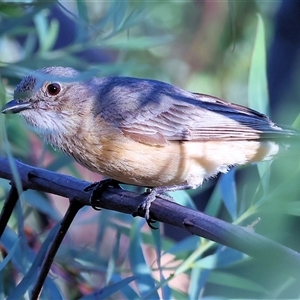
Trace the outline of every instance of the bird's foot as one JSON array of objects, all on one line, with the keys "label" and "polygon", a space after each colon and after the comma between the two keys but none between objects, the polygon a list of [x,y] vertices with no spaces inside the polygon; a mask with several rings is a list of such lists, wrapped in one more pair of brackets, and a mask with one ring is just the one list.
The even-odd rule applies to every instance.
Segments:
[{"label": "bird's foot", "polygon": [[166,192],[177,191],[179,190],[192,189],[196,188],[198,185],[183,183],[184,184],[170,186],[160,187],[156,187],[152,189],[147,189],[145,195],[145,200],[138,206],[137,210],[133,215],[133,216],[137,216],[141,210],[145,213],[145,218],[148,224],[151,228],[155,228],[151,224],[155,222],[152,218],[151,220],[150,208],[152,203],[157,197],[168,201],[174,201],[172,197],[166,194]]},{"label": "bird's foot", "polygon": [[150,228],[154,229],[158,229],[151,224],[155,223],[155,221],[151,218],[150,213],[150,208],[153,201],[158,197],[164,200],[171,201],[173,201],[173,198],[164,193],[169,190],[168,187],[158,187],[151,189],[147,189],[145,193],[144,192],[145,197],[144,201],[138,206],[137,211],[132,215],[134,216],[138,215],[139,212],[142,211],[144,212],[146,221]]},{"label": "bird's foot", "polygon": [[150,208],[153,201],[158,197],[164,200],[170,201],[174,201],[172,197],[167,195],[166,193],[168,190],[167,188],[163,188],[159,187],[160,188],[147,189],[145,193],[146,197],[144,201],[139,205],[138,209],[141,209],[145,211],[145,217],[147,220],[150,219]]},{"label": "bird's foot", "polygon": [[101,210],[101,209],[97,204],[98,201],[101,196],[101,195],[108,187],[121,188],[119,184],[121,183],[113,179],[106,179],[98,182],[95,182],[91,184],[84,189],[84,191],[91,191],[91,193],[89,201],[92,207],[96,210]]}]

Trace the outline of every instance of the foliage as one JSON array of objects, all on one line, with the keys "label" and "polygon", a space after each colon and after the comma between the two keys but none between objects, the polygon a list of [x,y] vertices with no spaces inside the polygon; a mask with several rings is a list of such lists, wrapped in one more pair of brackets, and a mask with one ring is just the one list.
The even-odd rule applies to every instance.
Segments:
[{"label": "foliage", "polygon": [[[213,94],[231,101],[262,110],[269,106],[266,85],[265,33],[268,43],[273,24],[267,15],[273,4],[261,6],[254,1],[237,2],[230,6],[223,2],[164,1],[160,3],[148,1],[122,1],[92,2],[79,0],[60,4],[54,1],[42,2],[0,2],[0,104],[4,104],[21,77],[35,69],[51,65],[71,66],[80,70],[86,70],[100,77],[114,74],[153,78],[173,83],[189,90]],[[163,224],[157,224],[159,230],[149,230],[144,220],[110,211],[95,212],[89,206],[80,212],[62,245],[43,290],[42,299],[92,299],[96,298],[129,299],[164,299],[233,298],[269,298],[296,297],[300,292],[295,280],[278,271],[264,270],[264,265],[239,252],[198,237],[185,235],[170,228],[163,229]],[[174,193],[174,198],[183,205],[204,209],[206,213],[246,227],[261,218],[254,230],[292,248],[299,248],[299,243],[294,239],[298,230],[292,226],[300,213],[299,188],[296,179],[299,166],[294,157],[277,161],[272,169],[269,163],[261,163],[258,172],[256,166],[247,167],[248,172],[235,169],[220,178],[215,185],[210,181],[197,191]],[[56,225],[67,204],[67,199],[61,199],[31,191],[25,191],[1,241],[3,259],[0,265],[0,297],[11,299],[28,298],[31,284],[36,278],[37,267],[33,262],[37,254],[42,258],[57,229]],[[21,118],[10,116],[5,119],[1,115],[0,150],[1,155],[12,155],[30,164],[61,172],[65,172],[90,181],[100,180],[99,176],[89,173],[58,152],[43,144],[30,130]],[[68,27],[53,16],[53,5],[68,18],[73,21],[73,26]],[[0,180],[0,199],[4,200],[9,187],[6,181]],[[255,14],[261,10],[262,17]]]}]

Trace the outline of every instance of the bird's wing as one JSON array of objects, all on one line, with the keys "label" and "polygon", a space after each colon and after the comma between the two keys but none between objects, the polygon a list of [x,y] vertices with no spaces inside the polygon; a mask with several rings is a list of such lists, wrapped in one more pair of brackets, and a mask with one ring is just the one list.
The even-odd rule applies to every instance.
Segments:
[{"label": "bird's wing", "polygon": [[162,146],[169,141],[184,141],[253,140],[268,138],[274,138],[286,135],[293,135],[292,131],[284,130],[271,122],[267,116],[246,107],[230,103],[212,96],[188,92],[171,85],[159,81],[122,77],[114,77],[105,80],[101,84],[102,88],[99,95],[99,110],[95,113],[101,115],[106,121],[111,123],[128,137],[138,142],[154,145]]},{"label": "bird's wing", "polygon": [[119,124],[123,133],[133,139],[140,142],[149,144],[162,145],[168,141],[187,141],[191,140],[195,141],[222,140],[254,140],[262,138],[273,138],[277,136],[281,136],[285,131],[270,121],[266,116],[248,108],[234,104],[229,103],[215,97],[199,94],[194,94],[193,102],[189,99],[177,101],[170,99],[165,95],[161,96],[167,98],[160,102],[165,103],[153,107],[148,103],[141,107],[140,112],[130,120],[126,119]]}]

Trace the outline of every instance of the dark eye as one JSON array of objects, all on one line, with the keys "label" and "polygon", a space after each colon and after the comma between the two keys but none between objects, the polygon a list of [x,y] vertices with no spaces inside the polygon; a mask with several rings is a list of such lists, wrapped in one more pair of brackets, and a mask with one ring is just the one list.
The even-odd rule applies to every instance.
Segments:
[{"label": "dark eye", "polygon": [[61,88],[59,84],[57,83],[52,83],[47,86],[47,90],[49,94],[49,95],[54,96],[58,94],[59,94],[59,93],[61,90]]}]

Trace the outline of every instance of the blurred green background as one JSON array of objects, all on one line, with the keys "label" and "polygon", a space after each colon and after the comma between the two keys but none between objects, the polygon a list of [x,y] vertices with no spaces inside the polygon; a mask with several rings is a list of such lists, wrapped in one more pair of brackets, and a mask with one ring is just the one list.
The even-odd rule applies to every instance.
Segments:
[{"label": "blurred green background", "polygon": [[[70,66],[79,70],[90,71],[97,76],[116,75],[151,78],[171,83],[191,91],[211,94],[268,113],[276,122],[292,124],[299,112],[299,50],[300,6],[297,1],[115,1],[36,1],[0,2],[0,105],[12,98],[14,88],[23,76],[38,68],[49,66]],[[297,281],[282,270],[275,270],[241,253],[195,236],[191,236],[176,228],[159,224],[159,230],[150,230],[143,219],[109,211],[97,212],[87,206],[77,216],[55,259],[51,274],[40,299],[138,299],[259,298],[299,298],[300,290]],[[285,156],[272,163],[262,163],[238,169],[206,183],[196,191],[176,192],[173,196],[180,203],[237,224],[247,226],[259,219],[253,230],[288,247],[299,250],[299,216],[300,212],[299,191],[299,157],[297,151],[284,151]],[[25,191],[2,239],[1,256],[5,258],[0,265],[0,298],[27,299],[30,292],[30,275],[20,283],[28,271],[46,237],[68,207],[68,200],[34,191]],[[0,116],[0,156],[11,155],[29,164],[72,175],[92,182],[102,179],[76,164],[69,158],[49,147],[31,130],[19,116]],[[9,189],[8,182],[0,178],[0,199],[2,204]],[[189,257],[194,257],[191,264],[184,264]]]}]

